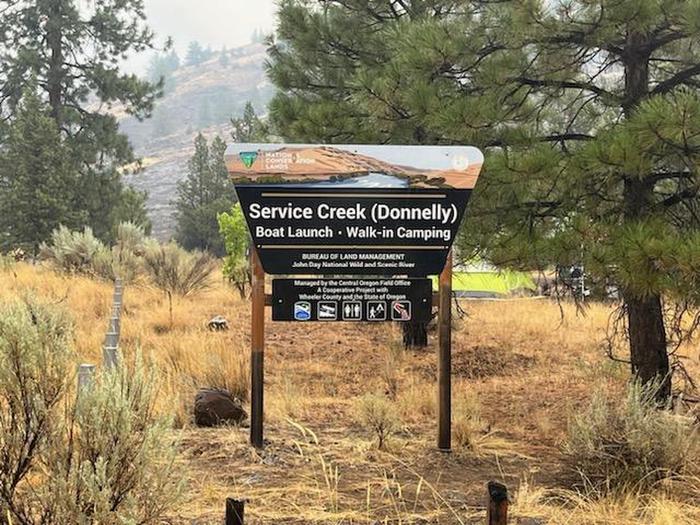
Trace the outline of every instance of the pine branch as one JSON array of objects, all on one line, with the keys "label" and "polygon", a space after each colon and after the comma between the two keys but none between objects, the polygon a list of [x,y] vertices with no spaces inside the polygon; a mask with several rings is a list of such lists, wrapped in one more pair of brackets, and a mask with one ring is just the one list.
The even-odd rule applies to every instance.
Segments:
[{"label": "pine branch", "polygon": [[616,98],[613,94],[608,91],[593,84],[575,81],[566,81],[550,79],[534,79],[520,76],[522,77],[516,77],[512,80],[521,84],[536,87],[550,87],[564,89],[577,89],[591,92],[603,97],[610,98]]},{"label": "pine branch", "polygon": [[692,188],[687,188],[682,191],[675,194],[665,199],[659,203],[659,207],[668,208],[687,200],[695,198],[698,196],[698,187],[694,187]]},{"label": "pine branch", "polygon": [[655,183],[663,180],[678,179],[683,179],[691,180],[695,177],[691,172],[687,171],[676,171],[678,172],[657,173],[650,176],[649,179]]},{"label": "pine branch", "polygon": [[560,142],[577,140],[584,141],[588,141],[596,139],[594,136],[582,133],[565,133],[563,134],[555,134],[543,137],[540,140],[544,142]]},{"label": "pine branch", "polygon": [[651,92],[652,95],[664,94],[671,91],[680,85],[686,85],[690,83],[693,84],[692,80],[694,76],[700,75],[700,62],[692,67],[686,69],[677,73],[670,78],[658,84]]}]

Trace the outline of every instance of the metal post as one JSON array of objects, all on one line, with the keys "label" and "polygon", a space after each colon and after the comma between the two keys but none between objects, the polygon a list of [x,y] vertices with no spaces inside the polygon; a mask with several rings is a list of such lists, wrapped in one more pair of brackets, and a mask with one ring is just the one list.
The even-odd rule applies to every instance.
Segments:
[{"label": "metal post", "polygon": [[251,247],[250,256],[252,283],[252,290],[251,299],[252,303],[251,320],[251,411],[250,442],[256,448],[263,448],[263,427],[264,367],[264,326],[265,304],[265,274],[255,247]]},{"label": "metal post", "polygon": [[90,386],[92,382],[95,369],[95,365],[89,364],[80,364],[78,372],[78,392],[82,391]]},{"label": "metal post", "polygon": [[116,367],[118,362],[118,353],[119,333],[110,331],[106,335],[105,342],[103,346],[103,363],[106,368],[111,369]]},{"label": "metal post", "polygon": [[119,334],[120,332],[120,317],[118,316],[112,316],[109,323],[108,332],[113,332]]},{"label": "metal post", "polygon": [[451,311],[452,289],[452,273],[453,257],[450,251],[444,268],[439,277],[439,337],[438,360],[438,448],[443,451],[451,451]]},{"label": "metal post", "polygon": [[118,357],[118,348],[115,346],[103,346],[103,365],[108,369],[113,369],[117,366],[119,358]]}]

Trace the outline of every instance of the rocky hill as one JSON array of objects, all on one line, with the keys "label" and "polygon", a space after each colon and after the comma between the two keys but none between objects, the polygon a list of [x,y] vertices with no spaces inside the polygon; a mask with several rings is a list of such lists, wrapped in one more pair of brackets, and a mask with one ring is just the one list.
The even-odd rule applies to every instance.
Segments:
[{"label": "rocky hill", "polygon": [[120,122],[121,130],[128,135],[137,155],[142,158],[144,167],[141,172],[126,177],[126,181],[138,189],[149,191],[148,209],[152,219],[154,235],[161,239],[168,239],[174,232],[174,208],[172,202],[176,197],[176,185],[186,174],[186,165],[193,151],[193,140],[197,133],[201,132],[210,138],[218,134],[228,140],[231,117],[240,115],[247,101],[252,102],[259,114],[263,114],[273,89],[265,75],[264,66],[266,57],[265,48],[262,44],[252,44],[228,51],[224,56],[220,51],[201,64],[180,67],[167,79],[165,96],[159,100],[152,118],[142,122],[126,115]]}]

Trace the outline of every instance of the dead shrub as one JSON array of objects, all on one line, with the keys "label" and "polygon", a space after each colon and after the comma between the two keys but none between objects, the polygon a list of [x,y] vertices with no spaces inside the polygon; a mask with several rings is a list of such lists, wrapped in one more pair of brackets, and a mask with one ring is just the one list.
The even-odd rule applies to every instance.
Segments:
[{"label": "dead shrub", "polygon": [[367,394],[359,399],[356,406],[358,422],[373,433],[377,440],[377,445],[380,450],[383,450],[391,436],[399,429],[400,423],[395,406],[385,397],[372,394]]}]

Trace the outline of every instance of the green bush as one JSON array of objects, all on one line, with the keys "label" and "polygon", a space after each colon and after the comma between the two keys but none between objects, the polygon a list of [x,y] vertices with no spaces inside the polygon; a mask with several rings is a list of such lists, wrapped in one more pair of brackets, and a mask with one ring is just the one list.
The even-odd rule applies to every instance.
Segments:
[{"label": "green bush", "polygon": [[75,356],[73,352],[71,324],[60,310],[28,300],[24,302],[0,306],[0,515],[3,522],[31,525],[37,524],[58,525],[73,523],[159,523],[166,510],[183,493],[178,474],[174,466],[175,448],[169,429],[169,422],[154,415],[153,408],[156,394],[153,380],[139,364],[133,371],[119,370],[97,375],[91,385],[77,394],[74,389]]},{"label": "green bush", "polygon": [[250,242],[248,231],[240,204],[236,203],[229,213],[222,213],[217,215],[220,233],[223,237],[226,254],[223,269],[224,275],[238,290],[244,300],[251,281],[251,277],[247,252]]},{"label": "green bush", "polygon": [[584,481],[598,489],[611,490],[629,489],[644,490],[664,478],[685,474],[698,458],[697,428],[686,419],[658,407],[653,386],[644,386],[634,383],[629,386],[624,399],[610,398],[600,391],[595,393],[588,408],[571,418],[564,452],[573,468],[583,477]]}]

